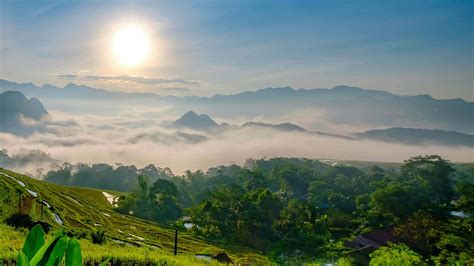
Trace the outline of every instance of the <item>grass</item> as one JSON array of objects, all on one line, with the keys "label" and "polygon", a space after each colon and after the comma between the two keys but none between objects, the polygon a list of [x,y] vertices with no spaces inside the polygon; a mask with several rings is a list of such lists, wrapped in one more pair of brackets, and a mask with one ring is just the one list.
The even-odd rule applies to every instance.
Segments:
[{"label": "grass", "polygon": [[[19,211],[19,198],[21,193],[23,199],[20,211],[31,216],[35,220],[42,220],[53,226],[53,230],[66,230],[87,235],[93,230],[99,229],[106,231],[107,241],[106,245],[95,245],[88,239],[80,239],[85,261],[99,261],[109,256],[116,260],[143,263],[150,262],[159,264],[164,261],[172,265],[206,264],[201,260],[193,258],[195,253],[206,253],[210,254],[222,251],[226,252],[234,261],[250,261],[260,264],[268,264],[267,258],[244,248],[229,246],[219,246],[213,243],[209,243],[186,232],[179,232],[178,243],[179,256],[173,256],[174,238],[174,230],[162,227],[155,223],[115,212],[112,206],[102,194],[103,190],[62,186],[38,180],[0,168],[0,223],[11,215]],[[16,251],[20,249],[27,233],[23,230],[16,230],[1,223],[0,230],[0,259],[15,259]],[[38,197],[34,198],[21,186],[14,180],[5,176],[1,172],[27,184],[26,187],[38,193]],[[53,219],[53,213],[58,214],[64,222],[61,226]],[[46,200],[53,207],[49,209],[40,202]],[[118,197],[124,193],[110,191],[105,191]]]},{"label": "grass", "polygon": [[[79,241],[81,248],[84,262],[91,263],[101,262],[110,257],[112,263],[131,263],[135,262],[156,264],[161,265],[166,263],[166,265],[221,265],[216,262],[208,262],[196,258],[192,255],[181,254],[176,256],[166,253],[160,250],[149,247],[139,247],[131,245],[121,244],[115,243],[110,241],[103,245],[92,244],[89,239],[80,239]],[[24,240],[28,232],[25,229],[17,230],[12,227],[0,223],[0,258],[4,261],[15,261],[18,251],[22,248]],[[48,237],[53,236],[50,233]]]}]

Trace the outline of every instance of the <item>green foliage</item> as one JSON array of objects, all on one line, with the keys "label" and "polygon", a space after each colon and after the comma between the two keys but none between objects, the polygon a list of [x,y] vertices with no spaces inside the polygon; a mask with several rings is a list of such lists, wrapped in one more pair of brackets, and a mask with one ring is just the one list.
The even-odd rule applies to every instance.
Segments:
[{"label": "green foliage", "polygon": [[381,247],[370,254],[370,265],[394,265],[392,266],[401,265],[418,265],[422,264],[423,260],[421,256],[403,244],[391,244],[387,247]]},{"label": "green foliage", "polygon": [[421,212],[417,212],[400,224],[394,229],[395,234],[407,243],[409,243],[417,248],[418,251],[429,256],[433,255],[436,250],[434,244],[439,240],[443,230],[442,226],[442,222],[432,217],[432,215]]},{"label": "green foliage", "polygon": [[[452,207],[451,202],[455,197],[453,186],[453,169],[450,163],[437,156],[418,156],[408,160],[402,165],[400,173],[375,166],[367,167],[365,171],[346,165],[324,166],[309,160],[287,159],[282,158],[255,160],[250,160],[246,163],[247,168],[239,171],[234,167],[232,172],[225,168],[217,168],[212,173],[188,172],[178,190],[188,191],[193,195],[201,195],[206,192],[208,196],[192,197],[202,202],[187,210],[191,220],[195,225],[193,232],[215,241],[222,241],[244,245],[267,252],[272,259],[283,262],[291,260],[304,261],[312,257],[328,257],[342,254],[344,247],[333,249],[331,243],[341,243],[359,233],[377,228],[396,227],[395,231],[403,240],[416,246],[416,251],[427,257],[438,254],[441,250],[436,246],[446,232],[444,228],[454,221],[449,216],[449,211]],[[466,209],[470,194],[469,187],[457,188],[459,198],[458,205]],[[229,183],[213,186],[216,176],[221,177]],[[450,253],[465,252],[465,248],[450,248]],[[465,241],[469,234],[451,233]],[[259,200],[264,194],[267,203],[263,204]]]},{"label": "green foliage", "polygon": [[461,181],[456,184],[456,189],[457,197],[456,204],[455,204],[457,209],[466,213],[467,214],[474,215],[474,184],[465,181]]},{"label": "green foliage", "polygon": [[66,257],[66,265],[69,266],[82,265],[82,258],[79,245],[77,241],[66,236],[62,233],[59,233],[45,244],[45,235],[41,226],[37,224],[30,232],[27,237],[23,246],[22,251],[20,251],[17,257],[17,262],[19,266],[53,265],[60,265],[62,262],[65,255]]},{"label": "green foliage", "polygon": [[281,236],[281,239],[276,243],[274,252],[280,255],[292,256],[297,250],[307,254],[317,254],[321,255],[325,249],[326,244],[329,242],[329,234],[327,226],[327,215],[318,215],[314,208],[307,203],[296,200],[291,200],[285,208],[280,212],[280,217],[275,223],[275,227]]},{"label": "green foliage", "polygon": [[68,245],[69,239],[67,236],[61,236],[58,238],[49,246],[39,262],[39,265],[59,265],[62,261]]},{"label": "green foliage", "polygon": [[433,213],[442,214],[453,198],[454,195],[453,182],[450,177],[453,172],[455,171],[449,162],[436,155],[430,155],[426,156],[418,156],[408,159],[402,167],[401,170],[404,181],[413,186],[417,192],[416,203],[420,209],[425,208],[430,209]]},{"label": "green foliage", "polygon": [[348,257],[342,257],[338,259],[336,265],[341,266],[350,266],[354,265],[354,260],[352,258]]},{"label": "green foliage", "polygon": [[23,251],[21,251],[18,253],[17,260],[17,264],[20,266],[25,266],[29,265],[29,261],[28,258]]},{"label": "green foliage", "polygon": [[[449,162],[436,155],[429,156],[419,156],[411,158],[402,165],[400,175],[390,176],[383,177],[382,182],[376,183],[376,190],[372,192],[370,200],[371,214],[380,218],[384,223],[397,222],[405,219],[415,212],[420,210],[438,217],[448,217],[450,206],[454,196],[453,181],[450,177],[454,170]],[[400,204],[406,202],[410,204]]]},{"label": "green foliage", "polygon": [[33,227],[26,239],[24,245],[22,249],[22,254],[24,254],[29,262],[33,257],[44,244],[45,234],[41,226],[37,225],[37,226]]},{"label": "green foliage", "polygon": [[67,249],[65,257],[65,265],[70,266],[81,266],[82,264],[82,256],[79,242],[75,239],[70,239]]}]

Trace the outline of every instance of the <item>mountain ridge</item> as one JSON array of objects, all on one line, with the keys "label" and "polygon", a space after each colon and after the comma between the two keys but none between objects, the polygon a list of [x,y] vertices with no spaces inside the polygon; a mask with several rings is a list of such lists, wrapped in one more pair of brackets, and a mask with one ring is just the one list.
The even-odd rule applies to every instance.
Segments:
[{"label": "mountain ridge", "polygon": [[354,135],[362,139],[368,139],[387,142],[398,143],[409,145],[434,144],[449,146],[459,146],[474,147],[474,135],[467,134],[454,131],[450,131],[433,129],[413,128],[393,127],[392,128],[378,129],[374,129],[359,133],[355,133]]},{"label": "mountain ridge", "polygon": [[40,89],[49,90],[53,89],[57,90],[70,89],[75,89],[79,88],[113,94],[138,95],[151,95],[163,98],[165,97],[184,98],[195,98],[210,99],[221,96],[236,96],[242,94],[246,94],[272,92],[272,93],[279,92],[290,93],[323,91],[324,92],[331,91],[360,92],[377,93],[394,96],[407,97],[428,97],[433,100],[442,101],[461,101],[467,103],[474,103],[474,101],[470,101],[460,98],[446,98],[448,99],[435,98],[430,95],[426,94],[405,95],[392,93],[384,90],[364,89],[359,87],[343,85],[337,85],[331,88],[302,88],[296,89],[290,86],[280,87],[270,87],[254,90],[248,90],[241,92],[230,94],[215,94],[209,97],[203,96],[180,96],[168,95],[164,96],[151,92],[131,92],[115,91],[92,87],[85,85],[81,85],[71,82],[66,85],[62,88],[51,84],[45,84],[40,87],[31,82],[15,82],[3,79],[0,79],[0,91],[5,91],[5,88],[15,88],[12,90],[23,90],[18,86],[26,86],[27,89]]},{"label": "mountain ridge", "polygon": [[[436,99],[428,95],[397,95],[386,91],[376,90],[366,90],[361,88],[342,85],[329,89],[300,89],[296,90],[290,87],[281,87],[277,88],[269,87],[254,91],[249,91],[228,95],[217,94],[211,97],[189,96],[162,96],[152,93],[142,93],[116,92],[71,84],[66,85],[67,89],[60,89],[56,87],[47,85],[43,89],[30,83],[21,84],[0,80],[0,91],[7,89],[19,89],[29,97],[36,97],[52,105],[61,105],[54,109],[71,110],[71,105],[61,100],[85,100],[90,106],[86,109],[83,104],[77,105],[74,110],[90,113],[95,110],[94,103],[98,101],[102,103],[108,102],[112,103],[111,108],[121,108],[122,104],[127,105],[131,104],[152,106],[161,105],[169,105],[176,110],[191,109],[206,113],[218,113],[222,117],[233,117],[237,116],[249,118],[259,116],[276,118],[283,115],[287,115],[292,112],[303,111],[308,115],[319,112],[327,123],[354,126],[366,125],[370,128],[404,127],[411,128],[430,128],[474,134],[474,124],[472,119],[474,112],[474,102],[469,102],[462,99]],[[114,113],[118,111],[109,111]]]}]

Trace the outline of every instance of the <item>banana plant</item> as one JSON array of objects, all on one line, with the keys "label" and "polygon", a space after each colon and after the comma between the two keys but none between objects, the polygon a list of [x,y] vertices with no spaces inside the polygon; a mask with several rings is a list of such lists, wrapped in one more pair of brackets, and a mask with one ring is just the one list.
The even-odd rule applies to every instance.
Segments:
[{"label": "banana plant", "polygon": [[51,239],[45,243],[45,233],[40,225],[36,225],[30,231],[25,241],[22,249],[19,253],[17,259],[17,265],[22,266],[37,266],[50,265],[54,266],[59,265],[64,261],[65,266],[82,266],[82,257],[79,243],[76,239],[67,237],[64,232],[58,233]]}]

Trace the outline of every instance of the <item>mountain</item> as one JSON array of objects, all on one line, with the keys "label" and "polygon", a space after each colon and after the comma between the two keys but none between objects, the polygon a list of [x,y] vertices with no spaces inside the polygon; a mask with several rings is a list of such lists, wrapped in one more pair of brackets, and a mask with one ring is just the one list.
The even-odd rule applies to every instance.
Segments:
[{"label": "mountain", "polygon": [[[22,248],[16,246],[24,241],[24,234],[19,234],[20,239],[15,239],[16,231],[2,223],[12,223],[27,222],[26,219],[12,219],[12,217],[23,217],[18,215],[28,215],[34,221],[40,220],[43,225],[48,225],[55,230],[65,230],[75,235],[82,235],[81,244],[83,256],[85,260],[108,258],[114,256],[117,260],[126,259],[120,251],[127,252],[127,258],[136,260],[141,263],[129,263],[140,265],[156,261],[162,256],[164,260],[156,264],[190,265],[200,261],[193,261],[196,253],[224,251],[234,259],[246,258],[264,263],[267,259],[262,256],[255,254],[243,247],[233,249],[229,247],[223,248],[200,239],[181,229],[178,236],[178,248],[179,256],[173,256],[175,229],[162,227],[155,223],[119,213],[114,210],[118,197],[126,195],[126,193],[113,191],[63,186],[35,179],[0,168],[0,228],[1,232],[10,234],[9,239],[5,240],[0,237],[0,258],[9,259],[1,255],[16,255],[17,251],[8,253],[12,246],[18,250]],[[88,239],[88,234],[96,230],[104,231],[107,239],[106,243],[102,245],[94,245]],[[181,260],[190,260],[179,263],[167,261],[168,257],[181,257]],[[133,252],[147,253],[142,258]]]},{"label": "mountain", "polygon": [[301,132],[309,134],[323,136],[343,139],[350,140],[354,140],[354,138],[347,136],[329,133],[325,132],[317,131],[311,131],[297,125],[290,123],[273,124],[260,122],[249,122],[242,124],[242,128],[248,127],[257,128],[267,128],[283,132]]},{"label": "mountain", "polygon": [[269,128],[278,130],[283,131],[291,131],[304,132],[308,132],[307,130],[301,127],[294,124],[289,123],[275,124],[277,125],[267,123],[257,122],[247,122],[242,125],[242,127],[262,128]]},{"label": "mountain", "polygon": [[[250,119],[257,116],[272,117],[277,117],[295,112],[305,114],[309,117],[314,117],[315,123],[322,119],[329,124],[356,126],[365,125],[371,128],[385,128],[394,127],[438,129],[465,133],[474,135],[474,125],[472,118],[474,111],[474,102],[470,102],[460,99],[435,99],[428,95],[398,95],[382,90],[370,90],[348,86],[338,86],[331,88],[307,89],[294,89],[290,87],[273,88],[271,87],[254,91],[246,91],[238,94],[224,95],[217,94],[211,97],[183,96],[162,96],[152,93],[131,93],[110,91],[73,84],[68,84],[63,88],[47,85],[40,87],[30,83],[17,83],[4,80],[0,80],[0,91],[11,90],[22,91],[27,97],[38,97],[49,106],[68,112],[95,113],[108,111],[112,113],[117,113],[119,108],[126,108],[130,105],[145,105],[149,106],[166,105],[180,111],[192,109],[202,113],[217,114],[222,118],[245,117]],[[109,108],[97,108],[105,103],[111,103]]]},{"label": "mountain", "polygon": [[[273,124],[269,123],[259,122],[246,122],[240,126],[230,125],[227,123],[218,124],[211,118],[205,114],[198,115],[193,111],[189,111],[181,117],[172,124],[172,127],[177,128],[188,128],[200,131],[206,131],[213,130],[214,134],[226,130],[232,130],[240,128],[269,129],[270,129],[282,132],[298,132],[315,135],[338,138],[349,140],[353,140],[354,138],[347,136],[340,135],[317,131],[311,131],[297,125],[290,123]],[[201,141],[201,138],[195,138],[200,135],[196,135],[192,138],[200,141]],[[205,140],[207,138],[200,136]],[[178,132],[182,134],[182,132]]]},{"label": "mountain", "polygon": [[27,99],[21,92],[15,91],[7,91],[0,94],[0,114],[17,115],[22,115],[25,117],[38,121],[48,114],[47,111],[39,100],[35,98]]},{"label": "mountain", "polygon": [[25,125],[22,123],[22,119],[25,118],[30,119],[36,121],[41,121],[44,117],[48,115],[47,111],[39,100],[35,98],[27,99],[21,92],[15,91],[7,91],[0,94],[0,132],[18,133],[23,131],[25,129]]},{"label": "mountain", "polygon": [[451,131],[438,130],[414,128],[405,128],[395,127],[393,128],[368,130],[362,133],[356,133],[355,136],[362,139],[367,139],[411,145],[433,144],[449,146],[457,146],[474,147],[474,135],[467,134]]},{"label": "mountain", "polygon": [[[183,127],[192,129],[197,130],[219,129],[234,129],[239,127],[237,126],[232,126],[226,123],[221,124],[217,124],[211,117],[205,114],[198,115],[193,111],[189,111],[174,122],[171,126],[178,128],[183,128]],[[266,123],[260,122],[247,122],[241,125],[242,128],[267,128],[276,130],[281,131],[287,131],[310,132],[303,128],[294,124],[289,123],[275,124]]]},{"label": "mountain", "polygon": [[172,124],[173,127],[182,128],[182,127],[197,130],[207,130],[218,127],[219,125],[207,115],[205,114],[198,115],[193,111],[188,111],[188,112],[178,119]]},{"label": "mountain", "polygon": [[292,112],[305,113],[309,117],[314,116],[316,122],[322,118],[330,124],[381,127],[395,127],[428,128],[462,132],[470,134],[474,134],[474,125],[472,118],[474,111],[474,103],[465,101],[461,99],[435,99],[428,95],[409,96],[392,94],[386,91],[374,90],[366,90],[361,88],[346,86],[337,86],[331,89],[300,89],[296,90],[290,87],[276,88],[267,88],[255,91],[249,91],[233,95],[218,95],[202,100],[210,107],[199,110],[210,112],[217,109],[222,117],[235,115],[252,117],[256,115],[269,116],[287,115]]}]

